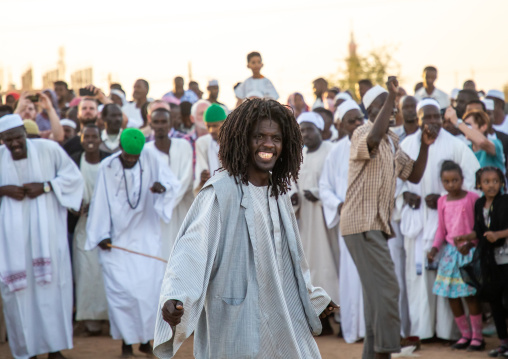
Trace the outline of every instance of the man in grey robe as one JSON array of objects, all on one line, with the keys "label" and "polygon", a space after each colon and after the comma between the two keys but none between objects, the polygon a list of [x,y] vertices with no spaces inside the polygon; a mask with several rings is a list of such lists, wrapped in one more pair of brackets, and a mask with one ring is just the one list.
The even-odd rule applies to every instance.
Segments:
[{"label": "man in grey robe", "polygon": [[194,356],[199,358],[321,358],[313,336],[321,332],[320,316],[328,316],[337,307],[322,288],[312,286],[308,267],[305,259],[291,202],[286,193],[291,179],[296,180],[302,156],[302,140],[298,125],[292,113],[274,100],[253,99],[244,103],[228,116],[219,135],[220,150],[219,155],[223,169],[207,182],[196,198],[181,228],[173,249],[162,286],[153,352],[160,358],[172,358],[183,342],[194,332]]}]

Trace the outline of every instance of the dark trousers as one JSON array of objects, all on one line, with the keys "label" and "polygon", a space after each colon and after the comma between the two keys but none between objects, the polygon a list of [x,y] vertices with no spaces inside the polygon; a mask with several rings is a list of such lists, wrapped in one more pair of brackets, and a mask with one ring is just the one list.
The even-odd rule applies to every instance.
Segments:
[{"label": "dark trousers", "polygon": [[505,298],[507,298],[508,290],[508,264],[498,265],[499,275],[500,277],[505,279],[502,285],[498,286],[494,292],[489,299],[489,303],[491,307],[493,319],[495,324],[496,329],[499,339],[508,339],[507,327],[506,320],[506,312],[504,304]]}]

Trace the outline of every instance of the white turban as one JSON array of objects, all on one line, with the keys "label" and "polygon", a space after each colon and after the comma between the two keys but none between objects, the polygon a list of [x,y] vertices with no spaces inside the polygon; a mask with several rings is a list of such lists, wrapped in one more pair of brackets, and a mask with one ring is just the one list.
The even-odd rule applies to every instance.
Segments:
[{"label": "white turban", "polygon": [[384,93],[388,93],[388,91],[382,87],[378,85],[376,85],[367,91],[364,96],[362,101],[365,107],[365,109],[368,109],[374,100],[380,95]]},{"label": "white turban", "polygon": [[503,92],[498,90],[489,90],[486,95],[488,97],[493,97],[499,99],[503,101],[505,101],[505,96]]},{"label": "white turban", "polygon": [[208,82],[208,87],[215,86],[219,86],[218,80],[214,79],[210,80]]},{"label": "white turban", "polygon": [[61,125],[63,126],[67,126],[72,128],[76,130],[77,128],[77,126],[75,122],[69,119],[62,119],[60,122]]},{"label": "white turban", "polygon": [[351,100],[347,100],[340,105],[337,109],[334,115],[334,121],[342,121],[342,120],[346,113],[352,110],[358,110],[361,114],[361,110],[357,103],[354,100],[350,99]]},{"label": "white turban", "polygon": [[440,106],[438,102],[435,99],[431,98],[424,98],[418,102],[417,107],[416,109],[417,113],[424,107],[430,105],[436,107],[440,112]]},{"label": "white turban", "polygon": [[484,103],[486,110],[488,110],[493,111],[495,106],[494,101],[495,100],[489,99],[483,99],[482,102]]},{"label": "white turban", "polygon": [[22,127],[24,126],[23,121],[20,115],[18,114],[8,114],[0,118],[0,133],[4,132],[17,127]]},{"label": "white turban", "polygon": [[342,93],[338,93],[334,98],[334,103],[338,101],[339,100],[349,100],[353,98],[348,94],[350,93],[344,92],[340,92]]},{"label": "white turban", "polygon": [[304,112],[298,116],[297,121],[299,125],[304,122],[308,122],[313,124],[321,131],[325,130],[324,129],[324,121],[322,117],[318,114],[315,112]]}]

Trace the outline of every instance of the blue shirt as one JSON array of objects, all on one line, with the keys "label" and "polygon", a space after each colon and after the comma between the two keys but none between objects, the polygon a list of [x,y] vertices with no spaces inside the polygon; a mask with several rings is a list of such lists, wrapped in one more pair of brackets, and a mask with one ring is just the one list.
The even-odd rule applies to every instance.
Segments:
[{"label": "blue shirt", "polygon": [[[499,139],[490,139],[490,141],[494,143],[495,147],[496,154],[492,155],[488,153],[484,150],[480,150],[475,152],[473,151],[479,162],[481,167],[493,166],[501,169],[504,174],[506,170],[505,163],[505,158],[503,150],[503,145]],[[472,149],[472,143],[468,146]]]}]

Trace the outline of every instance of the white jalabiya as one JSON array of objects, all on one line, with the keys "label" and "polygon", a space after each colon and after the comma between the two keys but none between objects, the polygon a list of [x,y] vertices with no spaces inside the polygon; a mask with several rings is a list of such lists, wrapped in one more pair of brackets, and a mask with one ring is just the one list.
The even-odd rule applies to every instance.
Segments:
[{"label": "white jalabiya", "polygon": [[[178,182],[168,166],[161,166],[159,161],[147,151],[142,151],[139,161],[130,169],[124,169],[119,158],[120,153],[112,155],[101,162],[97,181],[89,212],[85,250],[92,250],[104,239],[111,238],[112,244],[153,256],[160,256],[160,218],[169,223],[179,186]],[[104,277],[112,339],[123,339],[127,344],[144,343],[153,339],[159,291],[165,267],[162,262],[116,249],[108,251],[100,250],[100,259]],[[154,194],[149,190],[155,182],[160,182],[166,189],[166,193]]]},{"label": "white jalabiya", "polygon": [[150,142],[146,144],[144,150],[151,152],[160,162],[160,166],[169,166],[169,167],[180,183],[180,189],[176,195],[174,207],[172,214],[171,220],[168,224],[161,219],[161,254],[164,259],[168,260],[175,240],[181,225],[194,199],[192,187],[193,181],[193,174],[192,161],[193,151],[191,146],[186,140],[172,137],[169,155],[157,149],[154,141]]},{"label": "white jalabiya", "polygon": [[[470,190],[475,187],[475,173],[480,166],[473,152],[461,141],[442,128],[434,143],[429,147],[427,165],[423,176],[419,184],[413,184],[406,180],[400,193],[407,191],[418,194],[422,198],[420,209],[414,210],[405,205],[402,209],[401,216],[401,231],[404,236],[404,244],[406,251],[406,279],[411,321],[411,334],[416,335],[423,339],[432,338],[434,334],[443,339],[456,339],[458,334],[448,302],[446,298],[436,296],[431,292],[437,272],[425,269],[425,263],[426,253],[431,249],[438,223],[437,210],[429,209],[426,205],[424,198],[430,194],[445,194],[440,177],[440,171],[443,160],[451,160],[459,164],[464,174],[464,188]],[[421,144],[421,129],[414,134],[410,135],[401,143],[401,147],[414,161],[418,156]],[[401,201],[397,201],[400,207]]]},{"label": "white jalabiya", "polygon": [[417,91],[414,96],[418,101],[419,101],[425,98],[432,98],[436,100],[439,104],[441,109],[447,108],[450,104],[450,99],[447,93],[437,88],[435,88],[431,94],[428,94],[425,88],[423,87]]},{"label": "white jalabiya", "polygon": [[257,78],[249,77],[243,82],[234,90],[235,94],[238,99],[245,99],[251,93],[258,92],[265,98],[276,100],[278,100],[279,96],[274,86],[270,80],[264,77],[262,78]]},{"label": "white jalabiya", "polygon": [[196,157],[195,172],[194,170],[195,175],[193,187],[194,193],[196,196],[201,188],[200,186],[201,176],[202,171],[206,170],[210,172],[210,176],[213,176],[220,167],[220,162],[218,156],[218,152],[219,146],[217,142],[213,140],[211,134],[207,134],[198,138],[195,143]]},{"label": "white jalabiya", "polygon": [[[72,276],[67,236],[67,208],[78,210],[80,206],[83,192],[83,182],[77,167],[57,143],[46,140],[27,140],[28,158],[24,160],[13,161],[9,151],[5,146],[0,146],[0,186],[9,185],[21,185],[25,183],[51,181],[52,192],[37,197],[43,200],[47,223],[49,257],[51,261],[51,281],[43,285],[36,283],[32,261],[32,252],[39,243],[35,242],[36,237],[30,231],[42,218],[32,216],[30,208],[35,201],[27,198],[17,203],[21,204],[21,217],[13,218],[12,213],[4,212],[10,202],[15,200],[3,196],[0,205],[0,251],[5,254],[6,246],[11,244],[14,239],[23,245],[24,255],[16,259],[24,261],[26,270],[26,287],[12,292],[4,282],[0,282],[0,289],[3,301],[3,307],[11,352],[15,359],[25,359],[33,356],[72,348]],[[6,181],[4,175],[8,172],[15,176],[15,180]],[[40,167],[40,176],[35,177],[34,167]],[[20,220],[22,224],[15,228],[10,227]],[[37,153],[36,159],[32,154]]]},{"label": "white jalabiya", "polygon": [[[76,287],[76,320],[108,320],[107,304],[102,271],[99,260],[99,253],[100,249],[96,248],[91,251],[85,251],[85,246],[87,237],[86,230],[88,215],[86,214],[80,216],[75,229],[73,243],[73,267],[74,279]],[[88,205],[93,195],[100,165],[100,163],[92,164],[88,163],[85,158],[85,153],[83,153],[80,160],[80,170],[84,180],[84,184],[83,204]]]},{"label": "white jalabiya", "polygon": [[[362,287],[356,266],[349,252],[342,236],[339,231],[338,238],[340,249],[339,292],[339,299],[341,318],[341,325],[343,337],[347,343],[353,343],[361,339],[365,336],[365,323],[364,316]],[[324,163],[323,169],[319,183],[319,188],[323,209],[324,215],[328,228],[336,228],[340,219],[338,212],[339,205],[344,202],[346,195],[348,179],[350,148],[351,143],[349,137],[346,136],[337,143],[330,151]]]},{"label": "white jalabiya", "polygon": [[304,191],[308,190],[318,199],[322,198],[319,191],[319,181],[326,157],[334,144],[327,141],[323,141],[317,150],[309,153],[307,146],[303,150],[303,161],[300,170],[298,182],[296,185],[299,201],[299,207],[296,214],[299,219],[299,226],[303,249],[310,269],[312,283],[317,286],[322,287],[334,301],[339,301],[338,292],[339,294],[337,265],[335,262],[331,242],[336,240],[336,232],[328,230],[323,214],[323,207],[321,201],[311,202],[304,197]]},{"label": "white jalabiya", "polygon": [[127,127],[130,128],[139,128],[143,126],[143,118],[141,113],[141,109],[137,107],[137,105],[135,101],[131,102],[129,102],[122,106],[122,112],[127,116],[128,120]]}]

